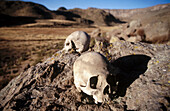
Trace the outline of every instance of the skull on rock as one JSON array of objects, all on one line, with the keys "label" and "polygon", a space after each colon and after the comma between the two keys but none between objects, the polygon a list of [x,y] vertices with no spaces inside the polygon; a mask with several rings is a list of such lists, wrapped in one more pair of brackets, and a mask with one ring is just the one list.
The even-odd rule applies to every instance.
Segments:
[{"label": "skull on rock", "polygon": [[110,92],[111,92],[110,84],[108,84],[107,79],[110,73],[109,74],[108,67],[109,67],[108,64],[109,64],[106,58],[100,54],[95,52],[89,52],[82,54],[75,62],[73,66],[74,78],[74,83],[79,92],[83,91],[85,93],[88,95],[92,95],[95,100],[95,103],[108,101]]},{"label": "skull on rock", "polygon": [[64,45],[64,49],[66,52],[66,53],[70,51],[72,49],[73,49],[78,52],[81,53],[88,50],[90,42],[90,37],[86,32],[80,31],[76,31],[72,33],[66,38]]}]

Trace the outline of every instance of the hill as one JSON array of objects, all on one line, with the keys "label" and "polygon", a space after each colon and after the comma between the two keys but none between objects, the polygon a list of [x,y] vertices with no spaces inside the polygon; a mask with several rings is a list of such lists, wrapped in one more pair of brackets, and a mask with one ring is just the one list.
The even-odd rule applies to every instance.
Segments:
[{"label": "hill", "polygon": [[[62,7],[55,11],[52,11],[46,8],[45,6],[38,4],[30,2],[14,1],[0,1],[0,11],[1,19],[0,17],[1,26],[19,25],[24,24],[33,23],[37,23],[36,19],[51,19],[64,20],[73,21],[75,22],[74,26],[75,25],[97,26],[113,26],[113,25],[132,21],[133,20],[140,19],[143,25],[151,22],[159,21],[158,20],[164,21],[169,23],[170,14],[169,9],[170,11],[170,4],[166,4],[140,9],[131,9],[127,10],[119,9],[99,9],[95,8],[81,9],[77,8],[68,10],[66,8]],[[45,21],[45,26],[49,27],[50,26],[54,27],[59,26],[71,26],[74,24],[61,24],[61,23]],[[15,20],[12,23],[11,20]],[[40,25],[38,24],[38,26],[42,26]]]},{"label": "hill", "polygon": [[[78,25],[102,25],[107,26],[112,25],[116,23],[122,23],[112,15],[109,13],[101,9],[90,8],[90,9],[83,10],[83,9],[61,10],[61,8],[55,11],[52,11],[48,9],[42,5],[30,2],[14,1],[0,1],[0,15],[3,15],[4,18],[1,18],[1,21],[3,21],[7,24],[9,24],[8,21],[5,21],[7,17],[8,19],[6,20],[9,20],[14,17],[16,19],[18,16],[20,19],[24,17],[28,18],[41,19],[54,19],[65,20],[69,20],[74,21],[78,23]],[[37,21],[32,21],[33,23]],[[26,21],[26,19],[22,20],[25,21]],[[16,20],[16,22],[20,22],[18,21]],[[23,21],[22,23],[24,23]]]},{"label": "hill", "polygon": [[90,22],[96,25],[104,26],[108,25],[107,26],[115,25],[113,24],[119,23],[123,23],[123,22],[116,18],[114,16],[107,12],[101,9],[94,8],[82,9],[75,8],[75,9],[68,10],[73,13],[81,16],[81,18],[83,18],[87,20],[90,20]]},{"label": "hill", "polygon": [[144,18],[150,16],[155,14],[153,13],[159,13],[157,14],[162,13],[164,13],[166,16],[166,13],[169,13],[170,4],[161,4],[163,5],[158,5],[150,7],[145,8],[133,9],[103,9],[107,12],[108,12],[114,16],[118,18],[123,20],[130,21],[134,19]]},{"label": "hill", "polygon": [[52,12],[42,5],[30,2],[14,1],[0,1],[0,13],[3,14],[11,16],[19,17],[17,16],[27,17],[31,17],[44,19],[48,19],[55,18],[55,14],[52,13]]}]

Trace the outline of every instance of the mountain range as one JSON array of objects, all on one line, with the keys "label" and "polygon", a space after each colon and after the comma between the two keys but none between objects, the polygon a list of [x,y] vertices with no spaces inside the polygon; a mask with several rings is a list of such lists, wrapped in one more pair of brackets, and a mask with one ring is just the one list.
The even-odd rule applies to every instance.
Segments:
[{"label": "mountain range", "polygon": [[78,22],[76,23],[85,25],[102,26],[111,26],[116,24],[128,22],[135,19],[141,19],[143,23],[151,22],[159,20],[167,21],[169,24],[170,20],[170,4],[156,5],[156,6],[140,9],[127,9],[129,10],[121,9],[100,9],[94,8],[82,9],[76,8],[67,10],[66,8],[62,7],[61,7],[57,10],[50,10],[45,7],[45,6],[38,4],[30,2],[14,1],[0,1],[0,11],[1,19],[0,17],[1,26],[19,25],[22,24],[31,23],[35,23],[37,19],[51,19],[68,20]]}]

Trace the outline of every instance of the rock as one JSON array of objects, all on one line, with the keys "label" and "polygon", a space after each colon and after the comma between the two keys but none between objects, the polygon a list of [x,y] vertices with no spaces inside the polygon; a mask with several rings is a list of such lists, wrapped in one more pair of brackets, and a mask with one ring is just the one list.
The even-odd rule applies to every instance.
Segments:
[{"label": "rock", "polygon": [[137,28],[142,26],[141,23],[141,21],[139,20],[134,20],[130,22],[128,28]]},{"label": "rock", "polygon": [[170,26],[168,22],[164,21],[163,22],[161,21],[162,22],[151,23],[145,26],[144,30],[145,30],[146,37],[146,41],[153,43],[162,43],[166,42],[170,40]]},{"label": "rock", "polygon": [[107,32],[107,34],[106,38],[109,38],[110,40],[110,44],[111,42],[112,41],[117,41],[119,38],[119,40],[123,40],[131,42],[136,42],[145,41],[145,37],[146,37],[144,29],[141,27],[142,25],[140,21],[141,20],[134,20],[132,21],[128,24],[126,24],[118,26],[113,30],[109,32]]},{"label": "rock", "polygon": [[116,36],[112,36],[109,42],[109,43],[113,43],[121,40]]},{"label": "rock", "polygon": [[92,31],[90,35],[92,35],[90,36],[95,38],[96,37],[100,37],[101,33],[101,29],[96,29]]},{"label": "rock", "polygon": [[127,41],[132,42],[141,42],[142,40],[141,36],[137,35],[138,36],[131,37],[127,39]]},{"label": "rock", "polygon": [[146,37],[144,29],[141,27],[142,25],[140,21],[141,20],[133,20],[133,22],[132,20],[124,31],[121,31],[124,33],[120,34],[123,36],[124,40],[131,42],[141,42],[145,41]]},{"label": "rock", "polygon": [[131,21],[127,27],[126,31],[125,29],[125,34],[128,36],[133,36],[137,29],[141,27],[141,23],[140,20],[135,20]]},{"label": "rock", "polygon": [[30,64],[27,64],[23,66],[23,70],[26,71],[29,67],[30,69]]},{"label": "rock", "polygon": [[127,41],[132,42],[136,42],[136,37],[131,37],[127,39]]},{"label": "rock", "polygon": [[[73,72],[72,68],[74,61],[80,56],[77,53],[65,54],[60,51],[56,52],[53,56],[49,58],[45,61],[29,68],[11,81],[7,86],[0,91],[0,109],[5,111],[6,110],[104,110],[108,111],[113,110],[164,110],[170,110],[169,103],[170,94],[169,89],[169,79],[168,81],[169,73],[169,65],[168,67],[169,62],[170,46],[166,45],[156,45],[143,43],[139,42],[137,43],[133,43],[125,41],[118,41],[111,44],[105,45],[103,42],[102,48],[99,52],[103,53],[114,67],[118,67],[120,71],[117,78],[118,85],[116,94],[111,96],[111,100],[106,103],[100,104],[95,104],[93,98],[83,93],[78,92],[74,85]],[[94,52],[97,47],[96,45],[93,48]]]},{"label": "rock", "polygon": [[[170,94],[168,86],[168,81],[167,77],[169,74],[167,71],[163,72],[162,70],[163,68],[167,69],[168,68],[166,60],[169,55],[169,51],[165,52],[164,51],[162,52],[158,52],[158,54],[154,55],[154,58],[157,58],[155,59],[151,59],[148,64],[148,68],[144,75],[141,75],[127,90],[126,95],[127,99],[126,103],[127,105],[127,109],[133,110],[142,109],[155,110],[153,111],[160,110],[169,110],[170,108],[168,105],[169,104],[168,101],[169,95],[168,97],[166,96]],[[138,107],[138,103],[143,103],[139,106]],[[162,53],[164,54],[159,54]],[[136,87],[137,86],[139,87]]]},{"label": "rock", "polygon": [[107,39],[111,39],[113,35],[114,36],[119,36],[121,34],[122,28],[123,27],[116,27],[116,28],[109,32],[106,32],[106,37]]}]

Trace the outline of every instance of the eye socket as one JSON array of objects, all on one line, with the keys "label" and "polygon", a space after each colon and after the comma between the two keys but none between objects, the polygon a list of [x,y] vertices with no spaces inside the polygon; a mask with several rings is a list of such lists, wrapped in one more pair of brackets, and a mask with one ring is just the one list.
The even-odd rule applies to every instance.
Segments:
[{"label": "eye socket", "polygon": [[75,43],[71,40],[71,44],[73,49],[76,49],[76,47]]},{"label": "eye socket", "polygon": [[66,43],[66,47],[67,46],[71,43]]},{"label": "eye socket", "polygon": [[98,76],[93,76],[95,77],[91,77],[90,80],[90,86],[92,89],[96,89],[97,84],[98,80]]},{"label": "eye socket", "polygon": [[103,94],[106,95],[104,94],[109,94],[109,85],[107,85],[104,89]]}]

